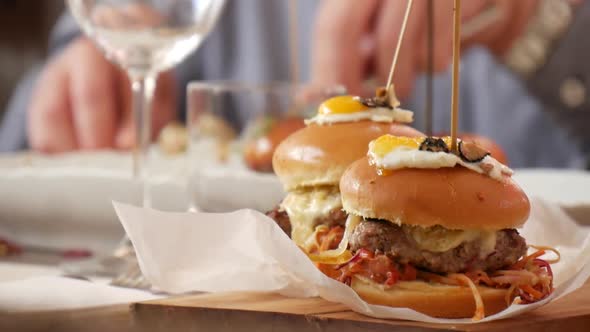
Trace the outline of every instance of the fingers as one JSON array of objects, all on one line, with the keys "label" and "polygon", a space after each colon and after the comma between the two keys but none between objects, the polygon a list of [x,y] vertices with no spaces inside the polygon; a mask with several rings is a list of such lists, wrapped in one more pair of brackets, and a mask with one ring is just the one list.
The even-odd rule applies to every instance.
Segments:
[{"label": "fingers", "polygon": [[[399,58],[394,81],[398,95],[403,98],[409,95],[416,73],[425,71],[428,67],[428,49],[427,44],[428,36],[427,23],[427,0],[415,0],[408,24]],[[381,81],[385,81],[389,70],[394,50],[401,28],[401,24],[407,3],[406,1],[398,1],[394,2],[386,2],[387,6],[382,9],[377,29],[378,37],[378,63],[377,67]],[[454,0],[434,0],[433,4],[434,8],[434,27],[433,46],[434,51],[433,68],[436,73],[446,70],[452,61],[453,17]],[[462,2],[462,23],[478,20],[478,24],[487,19],[480,16],[490,7],[495,4],[500,14],[500,18],[510,16],[503,14],[512,12],[512,9],[506,7],[516,3],[509,0],[472,0]],[[471,45],[478,43],[487,43],[498,34],[498,27],[503,25],[502,20],[498,20],[483,26],[467,39],[462,40],[462,50],[466,49]]]},{"label": "fingers", "polygon": [[470,46],[474,44],[487,44],[491,38],[494,38],[506,23],[505,21],[508,17],[507,13],[512,9],[508,6],[511,0],[476,0],[467,2],[463,5],[462,18],[462,43],[466,46]]},{"label": "fingers", "polygon": [[28,133],[29,143],[32,149],[38,151],[48,153],[66,152],[77,148],[77,141],[71,115],[68,94],[68,89],[69,83],[67,70],[60,63],[53,63],[42,73],[34,89],[28,111]]},{"label": "fingers", "polygon": [[125,72],[121,71],[118,74],[120,78],[117,86],[121,100],[121,113],[119,118],[119,122],[115,136],[115,147],[118,149],[130,149],[134,146],[135,138],[135,131],[133,113],[132,109],[133,97],[131,89],[131,82]]},{"label": "fingers", "polygon": [[[485,45],[495,54],[500,56],[507,50],[514,40],[522,31],[529,16],[534,10],[537,0],[524,0],[520,1],[506,0],[471,0],[462,2],[462,31],[461,49],[465,50],[474,45]],[[434,0],[434,7],[435,16],[434,21],[435,28],[434,45],[434,70],[438,72],[447,69],[452,59],[453,11],[453,0]],[[423,70],[427,69],[427,60],[428,56],[426,47],[427,33],[424,31],[418,50],[419,68]],[[422,16],[426,19],[425,12]]]},{"label": "fingers", "polygon": [[[177,90],[173,76],[171,72],[166,72],[159,75],[152,104],[152,139],[156,138],[162,128],[175,118],[175,106]],[[123,92],[123,102],[124,106],[120,124],[115,141],[115,146],[120,149],[129,149],[133,147],[135,143],[135,128],[134,117],[132,109],[132,95],[128,81],[125,79],[127,85],[119,87]]]},{"label": "fingers", "polygon": [[122,14],[125,15],[126,20],[132,27],[140,28],[155,27],[162,24],[165,19],[165,17],[155,9],[151,5],[142,3],[132,3],[123,6]]},{"label": "fingers", "polygon": [[[440,72],[447,69],[452,59],[453,17],[453,0],[436,0],[433,2],[434,8],[434,18],[433,55],[433,68],[434,72]],[[427,45],[428,33],[427,29],[424,29],[418,42],[416,54],[418,60],[417,65],[419,71],[426,71],[428,67],[428,49]],[[426,21],[426,6],[422,16]],[[463,3],[468,5],[470,1],[464,1]],[[473,2],[480,2],[480,0],[470,0]],[[463,7],[462,13],[466,13]]]},{"label": "fingers", "polygon": [[[80,38],[49,64],[42,74],[36,86],[28,113],[28,134],[31,146],[35,150],[46,152],[62,152],[76,149],[123,148],[131,148],[134,144],[134,121],[131,109],[132,98],[130,90],[130,84],[124,71],[109,63],[90,41]],[[153,131],[154,137],[174,116],[176,93],[175,83],[171,73],[162,74],[153,101]]]},{"label": "fingers", "polygon": [[79,39],[48,65],[38,81],[28,113],[28,133],[32,149],[44,152],[63,152],[79,148],[84,149],[107,148],[113,146],[114,125],[117,114],[117,99],[113,94],[113,83],[112,66],[104,60],[98,50],[85,39]]},{"label": "fingers", "polygon": [[113,66],[92,46],[90,41],[85,39],[79,41],[72,53],[76,58],[71,60],[75,65],[69,66],[71,101],[74,125],[76,129],[76,135],[80,148],[89,149],[110,148],[114,145],[115,124],[119,107],[116,92],[113,83],[117,78]]},{"label": "fingers", "polygon": [[159,74],[153,105],[153,124],[152,137],[156,138],[161,130],[170,122],[175,119],[175,115],[177,95],[176,83],[171,71]]},{"label": "fingers", "polygon": [[375,0],[324,0],[319,7],[316,17],[314,29],[314,38],[312,46],[312,80],[320,84],[344,84],[351,93],[357,94],[362,92],[362,84],[366,75],[366,65],[368,58],[362,48],[366,46],[364,36],[372,30],[372,20],[381,1]]},{"label": "fingers", "polygon": [[530,19],[535,12],[535,8],[538,4],[538,0],[523,0],[519,1],[503,0],[495,0],[494,2],[500,14],[498,20],[485,31],[483,31],[474,37],[474,42],[484,44],[488,46],[495,55],[499,56],[503,56],[507,50],[511,47],[513,43],[524,31]]},{"label": "fingers", "polygon": [[109,4],[105,4],[97,5],[93,10],[90,16],[93,23],[104,28],[145,28],[157,26],[161,24],[165,18],[156,10],[149,5],[138,3],[132,3],[130,4],[117,4],[113,5]]}]

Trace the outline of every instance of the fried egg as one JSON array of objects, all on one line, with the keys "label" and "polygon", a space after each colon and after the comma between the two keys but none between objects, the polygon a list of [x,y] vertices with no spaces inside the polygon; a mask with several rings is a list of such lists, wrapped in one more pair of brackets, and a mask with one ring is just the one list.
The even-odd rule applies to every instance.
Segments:
[{"label": "fried egg", "polygon": [[306,124],[312,123],[322,125],[343,122],[353,122],[367,120],[378,122],[392,122],[409,123],[413,121],[413,112],[397,108],[391,109],[383,107],[369,107],[353,96],[337,96],[327,100],[319,106],[318,113],[313,118],[306,120]]},{"label": "fried egg", "polygon": [[[370,163],[376,166],[380,174],[388,174],[387,170],[393,170],[405,168],[411,168],[434,169],[448,167],[454,167],[459,165],[481,174],[485,174],[497,180],[503,180],[504,175],[512,175],[513,171],[489,155],[479,162],[466,162],[456,155],[448,152],[435,152],[419,150],[420,145],[424,138],[416,138],[402,137],[390,135],[384,135],[372,141],[369,145],[368,157]],[[442,137],[443,141],[450,146],[451,137]]]}]

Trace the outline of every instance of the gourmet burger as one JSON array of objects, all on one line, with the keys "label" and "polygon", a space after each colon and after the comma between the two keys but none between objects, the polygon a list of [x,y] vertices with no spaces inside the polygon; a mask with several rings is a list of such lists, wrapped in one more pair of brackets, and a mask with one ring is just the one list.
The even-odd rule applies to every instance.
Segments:
[{"label": "gourmet burger", "polygon": [[292,238],[300,246],[309,252],[323,251],[333,247],[340,242],[347,216],[342,207],[338,185],[342,174],[351,163],[365,155],[370,141],[387,133],[410,136],[420,136],[420,132],[399,123],[412,122],[412,112],[377,104],[372,101],[349,96],[338,96],[330,99],[321,104],[316,116],[306,121],[307,126],[291,135],[278,146],[273,156],[273,168],[288,194],[277,209],[268,213]]},{"label": "gourmet burger", "polygon": [[527,196],[511,178],[512,171],[491,157],[488,152],[471,143],[459,142],[458,154],[449,152],[450,139],[397,137],[386,135],[371,142],[368,156],[354,162],[343,175],[340,184],[343,208],[350,215],[345,235],[338,250],[324,252],[322,259],[342,257],[348,261],[321,265],[322,270],[330,276],[348,284],[364,299],[370,303],[398,307],[408,307],[432,316],[451,318],[473,317],[477,319],[504,310],[517,296],[522,303],[536,302],[546,297],[552,292],[552,272],[548,262],[538,258],[546,252],[540,250],[527,256],[527,243],[516,229],[524,224],[529,216],[530,206]]}]

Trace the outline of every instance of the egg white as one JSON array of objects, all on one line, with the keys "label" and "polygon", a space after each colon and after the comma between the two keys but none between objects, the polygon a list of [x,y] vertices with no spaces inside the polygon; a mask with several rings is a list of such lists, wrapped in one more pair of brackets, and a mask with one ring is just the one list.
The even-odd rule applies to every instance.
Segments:
[{"label": "egg white", "polygon": [[[377,155],[374,151],[374,142],[371,142],[368,154],[370,160],[377,168],[391,170],[406,168],[413,168],[434,169],[448,167],[453,167],[460,165],[466,168],[481,174],[485,174],[497,180],[502,181],[504,175],[512,175],[513,171],[508,167],[504,165],[491,156],[486,156],[481,162],[466,162],[456,155],[451,153],[441,152],[434,152],[418,150],[414,148],[404,147],[399,147],[394,149],[382,156]],[[484,165],[491,168],[490,172],[484,171]]]},{"label": "egg white", "polygon": [[414,112],[398,108],[392,110],[387,108],[371,108],[367,110],[353,113],[343,114],[318,114],[312,118],[305,121],[306,125],[313,123],[321,125],[344,122],[355,122],[365,120],[370,120],[376,122],[390,122],[411,123],[413,120],[413,113]]}]

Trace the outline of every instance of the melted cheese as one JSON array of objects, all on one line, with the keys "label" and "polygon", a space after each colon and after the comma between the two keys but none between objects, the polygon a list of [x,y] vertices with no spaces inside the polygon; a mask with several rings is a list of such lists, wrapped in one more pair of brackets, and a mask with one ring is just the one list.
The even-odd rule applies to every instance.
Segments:
[{"label": "melted cheese", "polygon": [[425,228],[417,226],[413,227],[405,225],[404,230],[416,243],[420,249],[435,252],[444,252],[455,248],[463,243],[480,240],[481,246],[480,256],[484,257],[493,252],[495,248],[496,240],[496,231],[492,230],[450,230],[441,226],[437,226]]},{"label": "melted cheese", "polygon": [[480,235],[481,244],[480,255],[481,259],[486,257],[490,254],[494,252],[496,244],[497,238],[497,232],[493,231],[490,231],[486,232],[482,232]]},{"label": "melted cheese", "polygon": [[289,193],[281,204],[282,209],[286,211],[289,216],[292,227],[291,237],[298,245],[303,246],[311,235],[313,235],[317,223],[317,219],[328,215],[332,210],[342,208],[341,198],[337,187],[324,187],[320,188],[313,188],[309,190],[302,190]]}]

